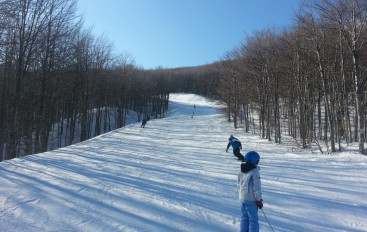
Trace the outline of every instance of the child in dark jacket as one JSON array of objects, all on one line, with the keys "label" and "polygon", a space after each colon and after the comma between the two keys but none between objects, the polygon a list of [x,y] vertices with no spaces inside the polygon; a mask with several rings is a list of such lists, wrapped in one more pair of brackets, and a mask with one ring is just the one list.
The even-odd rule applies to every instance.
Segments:
[{"label": "child in dark jacket", "polygon": [[229,138],[229,142],[226,149],[226,153],[231,145],[233,149],[233,153],[240,161],[244,162],[244,157],[240,152],[241,148],[242,150],[242,145],[240,141],[232,135]]},{"label": "child in dark jacket", "polygon": [[237,183],[239,194],[239,199],[241,202],[241,215],[240,232],[259,232],[258,213],[258,208],[262,209],[263,205],[262,200],[261,184],[259,170],[257,166],[259,162],[260,158],[259,154],[254,151],[249,151],[245,156],[245,162],[241,163],[241,170],[238,176],[238,183]]},{"label": "child in dark jacket", "polygon": [[148,116],[146,117],[144,117],[142,121],[141,127],[144,128],[147,122],[148,120],[149,122],[150,117]]}]

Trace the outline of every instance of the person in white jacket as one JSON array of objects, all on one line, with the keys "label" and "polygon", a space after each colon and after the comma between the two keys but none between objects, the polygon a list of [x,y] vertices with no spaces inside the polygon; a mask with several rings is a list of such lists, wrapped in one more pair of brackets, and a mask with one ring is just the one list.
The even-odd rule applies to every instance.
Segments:
[{"label": "person in white jacket", "polygon": [[244,158],[245,162],[241,163],[241,170],[238,176],[238,185],[239,197],[241,204],[241,211],[240,232],[259,232],[258,213],[258,209],[263,207],[262,199],[261,184],[259,169],[257,166],[259,162],[260,158],[259,154],[255,151],[251,151],[246,154]]}]

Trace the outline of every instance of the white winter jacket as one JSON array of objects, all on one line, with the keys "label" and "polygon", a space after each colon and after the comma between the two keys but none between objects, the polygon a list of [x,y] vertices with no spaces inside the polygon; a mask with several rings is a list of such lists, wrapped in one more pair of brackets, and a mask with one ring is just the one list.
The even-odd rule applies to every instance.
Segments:
[{"label": "white winter jacket", "polygon": [[241,202],[248,201],[259,201],[262,199],[261,184],[259,170],[259,168],[257,167],[251,170],[246,173],[245,173],[241,171],[240,172],[238,176],[238,185],[237,183],[239,194],[239,198]]}]

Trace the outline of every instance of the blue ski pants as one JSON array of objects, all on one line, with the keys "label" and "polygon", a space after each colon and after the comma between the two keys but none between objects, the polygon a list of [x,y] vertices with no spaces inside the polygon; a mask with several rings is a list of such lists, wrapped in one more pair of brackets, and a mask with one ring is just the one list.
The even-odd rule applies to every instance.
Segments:
[{"label": "blue ski pants", "polygon": [[242,202],[241,211],[240,231],[241,232],[259,232],[258,213],[258,208],[255,201],[244,201],[246,202]]}]

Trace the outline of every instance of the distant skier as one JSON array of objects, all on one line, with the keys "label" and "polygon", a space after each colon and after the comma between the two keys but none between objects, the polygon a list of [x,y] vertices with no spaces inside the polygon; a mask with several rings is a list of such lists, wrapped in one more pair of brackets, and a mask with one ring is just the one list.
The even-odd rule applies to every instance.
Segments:
[{"label": "distant skier", "polygon": [[228,152],[229,147],[232,146],[233,150],[233,154],[240,160],[243,162],[244,162],[244,157],[240,152],[241,148],[242,150],[242,145],[240,141],[232,135],[230,135],[229,140],[229,142],[227,146],[226,152]]},{"label": "distant skier", "polygon": [[142,122],[141,127],[144,128],[147,122],[147,120],[148,122],[150,118],[148,115],[147,117],[143,118]]},{"label": "distant skier", "polygon": [[262,209],[263,205],[262,198],[261,186],[260,175],[259,170],[257,166],[259,162],[260,158],[259,154],[254,151],[249,151],[245,156],[246,162],[241,163],[241,170],[238,175],[238,180],[237,184],[239,193],[239,199],[241,203],[241,211],[240,232],[259,232],[258,213],[258,208]]},{"label": "distant skier", "polygon": [[194,106],[193,112],[191,118],[195,117],[194,116],[195,111],[196,107],[195,103]]}]

